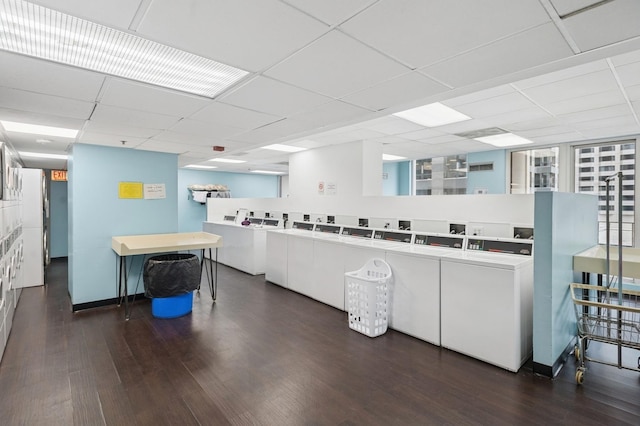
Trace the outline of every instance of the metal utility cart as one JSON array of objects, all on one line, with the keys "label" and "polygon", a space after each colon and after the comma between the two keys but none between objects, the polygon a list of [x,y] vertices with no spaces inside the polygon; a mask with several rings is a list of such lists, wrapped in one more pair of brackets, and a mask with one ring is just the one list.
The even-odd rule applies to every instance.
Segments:
[{"label": "metal utility cart", "polygon": [[[624,366],[622,362],[623,349],[628,348],[640,350],[640,291],[624,289],[622,284],[623,270],[622,221],[622,172],[618,173],[605,179],[606,185],[606,254],[604,270],[605,276],[605,281],[603,285],[571,284],[571,295],[574,305],[577,322],[578,340],[574,352],[578,365],[575,376],[577,384],[583,384],[586,369],[585,361],[595,362],[616,367],[620,369],[627,369],[637,371],[640,367],[640,357],[638,358],[637,369]],[[610,181],[618,179],[618,247],[617,276],[611,276],[609,203]],[[617,346],[617,362],[613,363],[588,357],[586,353],[589,345],[589,341],[601,342]]]}]

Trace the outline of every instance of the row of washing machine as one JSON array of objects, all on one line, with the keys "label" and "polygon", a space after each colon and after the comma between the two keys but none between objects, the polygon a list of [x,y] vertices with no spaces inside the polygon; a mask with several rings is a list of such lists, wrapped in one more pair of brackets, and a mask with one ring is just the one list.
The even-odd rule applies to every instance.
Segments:
[{"label": "row of washing machine", "polygon": [[344,311],[348,296],[344,287],[344,273],[360,269],[369,258],[382,258],[391,266],[393,277],[390,295],[390,327],[433,344],[442,346],[512,371],[517,371],[532,353],[533,253],[533,240],[527,240],[397,231],[302,222],[294,222],[291,229],[267,231],[266,280],[303,294]]}]

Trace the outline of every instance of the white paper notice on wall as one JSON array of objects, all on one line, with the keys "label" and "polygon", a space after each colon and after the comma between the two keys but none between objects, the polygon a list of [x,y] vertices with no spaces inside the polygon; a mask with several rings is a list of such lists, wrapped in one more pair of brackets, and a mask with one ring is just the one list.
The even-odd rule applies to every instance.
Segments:
[{"label": "white paper notice on wall", "polygon": [[325,191],[326,195],[336,195],[337,191],[337,183],[333,182],[327,182],[325,186]]},{"label": "white paper notice on wall", "polygon": [[165,184],[144,184],[144,199],[166,199],[166,189]]}]

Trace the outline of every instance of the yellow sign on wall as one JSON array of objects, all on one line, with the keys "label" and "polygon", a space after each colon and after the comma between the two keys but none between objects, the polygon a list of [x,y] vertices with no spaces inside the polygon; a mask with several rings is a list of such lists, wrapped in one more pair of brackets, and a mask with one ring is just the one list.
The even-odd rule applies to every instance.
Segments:
[{"label": "yellow sign on wall", "polygon": [[51,180],[54,181],[67,181],[67,171],[65,170],[51,170]]},{"label": "yellow sign on wall", "polygon": [[119,198],[124,199],[143,199],[143,182],[119,182]]}]

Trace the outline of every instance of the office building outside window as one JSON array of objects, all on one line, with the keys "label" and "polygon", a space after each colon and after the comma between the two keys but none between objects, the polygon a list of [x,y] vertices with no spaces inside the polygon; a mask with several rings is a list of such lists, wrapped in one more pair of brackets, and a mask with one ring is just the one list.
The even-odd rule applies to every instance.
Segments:
[{"label": "office building outside window", "polygon": [[558,163],[559,147],[517,151],[511,152],[511,194],[526,194],[541,191],[558,191]]},{"label": "office building outside window", "polygon": [[575,148],[575,192],[587,193],[598,195],[598,201],[599,243],[604,244],[606,240],[606,217],[607,213],[606,186],[604,179],[622,171],[622,180],[615,179],[610,185],[609,206],[609,217],[611,224],[611,244],[618,244],[618,185],[622,185],[622,229],[623,245],[632,247],[634,239],[635,183],[635,141],[626,141],[612,144],[588,146],[580,146]]},{"label": "office building outside window", "polygon": [[415,181],[416,195],[443,195],[466,194],[467,186],[467,164],[466,155],[454,155],[450,156],[415,160]]}]

